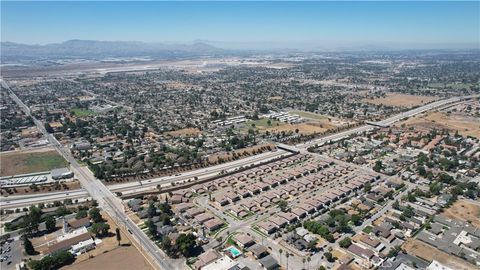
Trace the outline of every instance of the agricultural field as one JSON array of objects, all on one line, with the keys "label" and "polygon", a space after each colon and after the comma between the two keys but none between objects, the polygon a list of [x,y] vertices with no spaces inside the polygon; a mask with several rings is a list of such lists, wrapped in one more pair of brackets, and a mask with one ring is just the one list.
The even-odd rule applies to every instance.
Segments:
[{"label": "agricultural field", "polygon": [[480,138],[480,119],[473,116],[469,116],[460,114],[449,114],[441,112],[433,112],[422,115],[407,120],[397,125],[401,125],[404,124],[408,127],[423,128],[430,129],[428,128],[447,129],[453,131],[458,131],[462,135],[467,136],[471,136],[475,137]]},{"label": "agricultural field", "polygon": [[61,156],[55,151],[50,148],[45,149],[32,151],[19,151],[4,153],[0,153],[0,161],[1,165],[0,172],[0,176],[7,176],[40,172],[49,171],[53,169],[58,168],[66,167],[68,164],[62,156]]},{"label": "agricultural field", "polygon": [[403,107],[408,108],[416,106],[423,105],[428,103],[439,99],[440,98],[429,96],[421,96],[404,94],[394,93],[387,93],[386,97],[371,99],[363,99],[363,101],[369,103],[378,105],[382,105],[398,107]]},{"label": "agricultural field", "polygon": [[427,261],[435,260],[453,269],[466,269],[471,270],[478,269],[473,265],[455,256],[450,255],[435,248],[421,241],[414,239],[406,241],[402,248],[409,254],[416,256]]},{"label": "agricultural field", "polygon": [[449,208],[445,210],[443,214],[447,217],[452,219],[456,219],[471,223],[473,225],[480,228],[480,204],[475,204],[469,201],[465,200],[458,200]]}]

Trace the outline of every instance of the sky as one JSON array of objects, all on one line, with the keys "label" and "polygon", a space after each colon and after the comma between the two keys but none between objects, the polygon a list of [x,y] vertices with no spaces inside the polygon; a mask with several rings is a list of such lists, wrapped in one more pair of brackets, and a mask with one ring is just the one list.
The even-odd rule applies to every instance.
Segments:
[{"label": "sky", "polygon": [[278,47],[287,48],[373,46],[416,48],[424,47],[439,48],[478,48],[480,43],[480,2],[343,2],[131,2],[73,2],[41,2],[1,1],[1,40],[31,44],[57,43],[72,39],[106,40],[114,41],[175,42],[183,43],[204,40],[221,47]]}]

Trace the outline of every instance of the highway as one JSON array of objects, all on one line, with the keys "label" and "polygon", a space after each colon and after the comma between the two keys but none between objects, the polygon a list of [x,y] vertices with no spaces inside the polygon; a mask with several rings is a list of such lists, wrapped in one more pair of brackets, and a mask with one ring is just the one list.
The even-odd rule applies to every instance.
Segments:
[{"label": "highway", "polygon": [[369,124],[351,129],[330,135],[316,139],[300,144],[296,145],[296,148],[305,149],[315,145],[321,145],[330,141],[336,141],[347,137],[353,134],[357,134],[366,131],[372,130],[378,126],[389,126],[397,122],[402,120],[422,113],[434,109],[439,108],[448,104],[452,104],[458,102],[468,99],[480,97],[480,95],[471,95],[469,96],[455,97],[453,98],[436,101],[414,109],[404,112],[375,123]]}]

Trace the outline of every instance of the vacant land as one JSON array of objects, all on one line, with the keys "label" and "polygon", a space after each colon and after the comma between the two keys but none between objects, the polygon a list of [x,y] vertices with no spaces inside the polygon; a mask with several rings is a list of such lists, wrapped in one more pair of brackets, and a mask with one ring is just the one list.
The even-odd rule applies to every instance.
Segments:
[{"label": "vacant land", "polygon": [[458,131],[462,135],[467,136],[471,136],[475,137],[480,138],[480,119],[472,116],[468,116],[463,114],[458,113],[454,113],[450,114],[441,112],[432,112],[427,114],[418,116],[407,120],[397,125],[406,124],[404,125],[420,128],[430,129],[431,128],[441,129],[445,129],[453,131]]},{"label": "vacant land", "polygon": [[461,220],[467,222],[471,222],[471,224],[477,227],[480,227],[480,205],[478,205],[466,200],[459,200],[453,204],[450,208],[446,209],[443,214],[444,215],[449,218]]},{"label": "vacant land", "polygon": [[328,122],[329,117],[324,115],[319,114],[305,111],[293,110],[289,112],[292,114],[295,114],[307,119],[316,120],[327,120]]},{"label": "vacant land", "polygon": [[78,108],[74,108],[70,110],[71,114],[78,117],[84,117],[96,115],[97,113],[92,110],[88,109]]},{"label": "vacant land", "polygon": [[197,128],[186,128],[182,129],[174,131],[166,132],[166,134],[171,136],[174,137],[187,137],[196,136],[200,134],[202,132]]},{"label": "vacant land", "polygon": [[92,258],[88,260],[75,263],[73,265],[61,268],[67,270],[84,270],[99,269],[106,270],[129,269],[149,269],[147,270],[153,269],[149,263],[145,259],[135,247],[131,246],[122,246],[114,249],[106,253],[101,254]]},{"label": "vacant land", "polygon": [[285,124],[280,126],[268,128],[267,130],[271,133],[280,133],[284,132],[288,134],[289,133],[296,133],[305,135],[316,134],[324,132],[334,127],[334,126],[330,124],[325,124],[315,123],[311,122],[313,123],[290,124]]},{"label": "vacant land", "polygon": [[250,120],[245,123],[245,127],[244,129],[245,131],[249,129],[250,128],[256,128],[260,130],[265,130],[270,128],[284,125],[286,123],[281,122],[277,120],[265,118],[261,118],[263,119],[255,120]]},{"label": "vacant land", "polygon": [[275,145],[268,143],[264,144],[262,144],[254,146],[236,150],[230,152],[214,154],[208,157],[208,161],[210,164],[214,164],[219,161],[227,161],[241,158],[261,153],[269,151],[276,149]]},{"label": "vacant land", "polygon": [[19,151],[4,153],[0,154],[0,162],[1,166],[0,171],[0,176],[6,176],[24,174],[47,171],[57,168],[66,167],[67,163],[56,151],[49,149],[42,151]]},{"label": "vacant land", "polygon": [[76,190],[81,188],[80,182],[76,180],[72,181],[67,181],[59,183],[60,182],[45,184],[37,184],[35,190],[30,186],[17,187],[13,188],[2,187],[0,190],[0,195],[4,196],[13,195],[13,196],[20,195],[30,194],[35,193],[35,194],[42,193],[46,193],[54,191],[72,190]]},{"label": "vacant land", "polygon": [[415,239],[411,239],[406,242],[403,246],[407,253],[418,257],[428,261],[436,260],[445,265],[453,269],[464,269],[468,270],[472,269],[477,269],[475,266],[461,259],[454,256],[441,251],[427,244]]},{"label": "vacant land", "polygon": [[404,94],[392,93],[387,93],[386,97],[371,99],[365,99],[362,101],[369,103],[378,105],[382,104],[383,105],[399,107],[407,107],[407,108],[428,103],[434,101],[438,99],[437,97],[425,96],[421,96]]}]

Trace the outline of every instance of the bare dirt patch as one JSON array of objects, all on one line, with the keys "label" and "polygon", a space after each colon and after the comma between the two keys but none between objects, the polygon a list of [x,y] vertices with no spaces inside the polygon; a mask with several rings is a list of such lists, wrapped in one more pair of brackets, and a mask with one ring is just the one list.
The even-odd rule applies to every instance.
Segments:
[{"label": "bare dirt patch", "polygon": [[298,130],[298,134],[307,135],[316,134],[328,131],[329,129],[334,128],[334,126],[326,123],[324,124],[309,122],[310,123],[292,124],[285,124],[281,126],[272,127],[265,130],[271,133],[280,133],[284,132],[288,134],[289,133],[297,133],[297,129]]},{"label": "bare dirt patch", "polygon": [[4,196],[11,195],[19,195],[32,194],[45,193],[57,191],[72,190],[77,190],[81,188],[81,186],[78,180],[73,181],[57,182],[56,183],[40,185],[36,185],[35,189],[33,189],[29,186],[10,188],[0,188],[0,195]]},{"label": "bare dirt patch", "polygon": [[441,251],[427,244],[415,239],[409,239],[403,246],[407,253],[418,257],[428,261],[436,260],[445,265],[453,269],[462,269],[470,270],[477,269],[475,266],[461,259],[454,256]]},{"label": "bare dirt patch", "polygon": [[363,99],[363,102],[379,105],[381,104],[389,106],[404,107],[411,107],[419,105],[427,104],[428,103],[439,99],[438,97],[426,96],[421,96],[404,94],[394,93],[387,93],[386,97],[371,99]]},{"label": "bare dirt patch", "polygon": [[74,263],[73,265],[61,268],[67,270],[85,270],[98,269],[107,270],[130,269],[143,269],[147,270],[153,269],[136,248],[132,246],[121,246],[123,247],[118,247],[113,250],[104,253],[85,261]]},{"label": "bare dirt patch", "polygon": [[166,134],[171,136],[174,137],[187,137],[196,136],[202,133],[201,132],[198,128],[185,128],[183,129],[182,129],[174,131],[166,132]]},{"label": "bare dirt patch", "polygon": [[24,174],[48,171],[57,168],[66,167],[67,163],[56,151],[49,149],[45,149],[42,151],[37,150],[33,151],[16,151],[4,153],[0,153],[0,176],[6,176]]},{"label": "bare dirt patch", "polygon": [[258,154],[275,149],[276,149],[275,145],[269,143],[267,144],[262,144],[233,151],[225,153],[214,154],[208,157],[208,162],[211,164],[215,164],[216,162],[223,161],[228,161],[253,155]]},{"label": "bare dirt patch", "polygon": [[480,119],[460,114],[449,114],[441,112],[432,112],[427,114],[415,117],[398,124],[396,125],[400,125],[404,123],[407,127],[411,127],[423,129],[429,129],[433,128],[440,129],[445,129],[453,131],[458,131],[462,135],[467,136],[471,136],[475,137],[480,138]]},{"label": "bare dirt patch", "polygon": [[466,200],[458,200],[449,208],[444,210],[443,215],[449,218],[461,220],[467,222],[471,222],[471,224],[475,226],[480,228],[480,206]]}]

